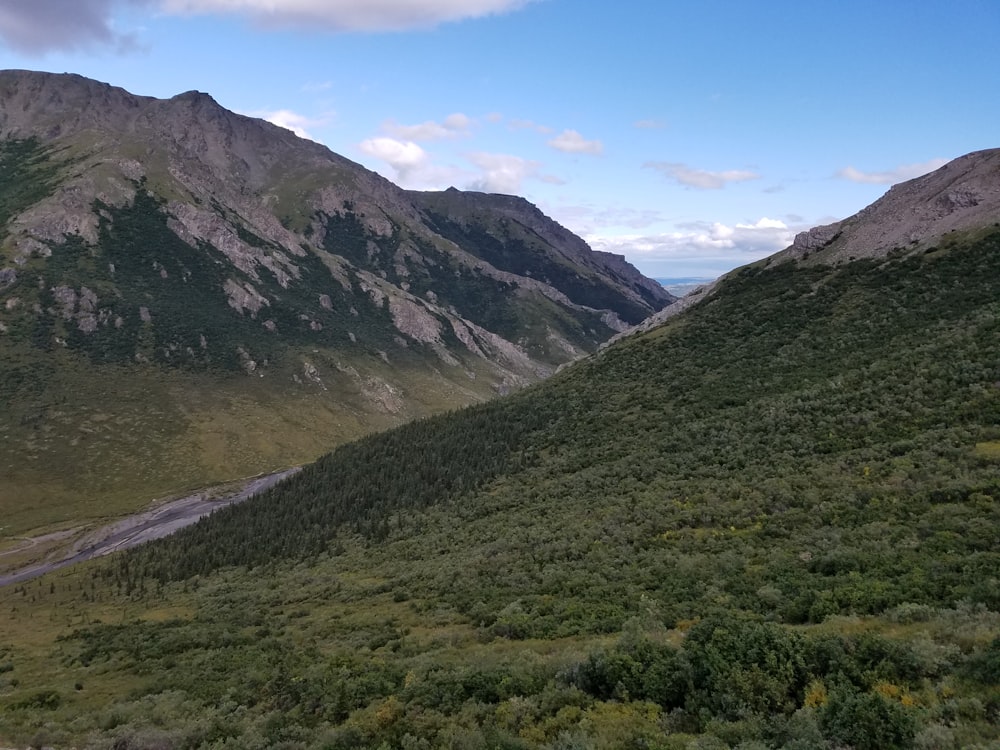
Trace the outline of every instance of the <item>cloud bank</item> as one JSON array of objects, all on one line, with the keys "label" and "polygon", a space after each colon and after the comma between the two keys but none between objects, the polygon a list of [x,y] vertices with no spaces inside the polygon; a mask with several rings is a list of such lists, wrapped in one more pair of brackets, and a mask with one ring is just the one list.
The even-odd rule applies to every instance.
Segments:
[{"label": "cloud bank", "polygon": [[161,6],[166,12],[180,14],[230,14],[241,15],[268,27],[297,27],[338,32],[353,31],[376,32],[428,28],[444,23],[504,13],[522,8],[533,0],[363,0],[283,0],[279,2],[272,0],[162,0]]},{"label": "cloud bank", "polygon": [[110,47],[125,51],[135,48],[138,43],[134,35],[116,32],[111,21],[112,9],[117,6],[144,6],[150,4],[150,0],[8,0],[0,4],[0,43],[17,52],[32,55],[42,55],[57,50],[77,50],[97,46]]},{"label": "cloud bank", "polygon": [[0,44],[18,52],[33,55],[100,47],[129,51],[138,46],[136,36],[116,30],[112,19],[115,9],[144,7],[175,15],[231,15],[242,16],[264,28],[298,28],[331,32],[377,32],[432,28],[441,24],[516,11],[536,0],[363,0],[187,0],[3,0],[0,4]]},{"label": "cloud bank", "polygon": [[666,177],[684,186],[702,190],[715,189],[721,189],[730,183],[759,179],[760,175],[750,171],[742,170],[729,170],[716,172],[696,169],[682,163],[670,162],[648,161],[642,165],[646,168],[651,168],[659,172]]},{"label": "cloud bank", "polygon": [[935,158],[923,163],[904,165],[899,166],[891,170],[883,172],[864,172],[851,166],[846,167],[838,171],[836,176],[850,181],[867,184],[891,185],[921,176],[944,166],[949,160],[941,158]]},{"label": "cloud bank", "polygon": [[594,249],[622,254],[647,274],[661,276],[679,276],[690,275],[713,276],[732,268],[766,257],[790,245],[797,230],[786,225],[783,221],[763,217],[756,222],[728,225],[718,222],[693,222],[677,226],[674,232],[655,234],[639,234],[610,237],[597,235],[585,237]]}]

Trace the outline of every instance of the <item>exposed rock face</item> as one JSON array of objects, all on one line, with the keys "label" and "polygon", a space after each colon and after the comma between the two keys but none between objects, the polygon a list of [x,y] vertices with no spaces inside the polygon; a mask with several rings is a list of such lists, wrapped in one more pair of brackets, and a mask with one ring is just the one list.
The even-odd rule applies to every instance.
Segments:
[{"label": "exposed rock face", "polygon": [[981,229],[1000,220],[1000,148],[967,154],[926,175],[895,185],[880,199],[850,218],[799,234],[791,247],[777,255],[774,260],[806,257],[813,262],[838,263],[858,258],[886,256],[890,251],[917,252],[931,246],[948,233]]},{"label": "exposed rock face", "polygon": [[841,227],[841,223],[837,222],[832,224],[819,226],[798,234],[794,237],[793,246],[795,249],[804,253],[822,249],[831,243],[834,239],[840,235]]}]

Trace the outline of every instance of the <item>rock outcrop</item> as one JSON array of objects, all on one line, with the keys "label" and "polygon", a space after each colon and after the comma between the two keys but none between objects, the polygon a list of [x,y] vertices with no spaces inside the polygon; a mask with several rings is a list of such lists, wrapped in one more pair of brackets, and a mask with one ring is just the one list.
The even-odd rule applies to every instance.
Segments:
[{"label": "rock outcrop", "polygon": [[839,263],[866,257],[881,257],[893,252],[906,253],[922,251],[950,233],[978,230],[1000,221],[1000,148],[974,152],[956,159],[928,174],[893,186],[882,198],[853,216],[836,223],[815,228],[797,235],[791,247],[775,256],[775,261],[791,258],[806,259],[812,262]]}]

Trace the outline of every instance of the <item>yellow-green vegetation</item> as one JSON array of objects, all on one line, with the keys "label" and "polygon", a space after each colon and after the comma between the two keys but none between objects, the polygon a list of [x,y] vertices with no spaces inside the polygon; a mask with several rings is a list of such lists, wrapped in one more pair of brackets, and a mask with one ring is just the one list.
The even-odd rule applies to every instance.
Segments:
[{"label": "yellow-green vegetation", "polygon": [[982,446],[1000,441],[1000,301],[1000,234],[943,253],[822,268],[789,263],[737,273],[679,323],[623,342],[527,391],[346,444],[278,487],[158,543],[1,592],[0,646],[7,645],[0,697],[0,735],[12,741],[101,748],[784,748],[991,748],[1000,743],[1000,478]]},{"label": "yellow-green vegetation", "polygon": [[986,441],[988,442],[977,443],[975,447],[975,453],[981,457],[996,460],[1000,459],[1000,441]]},{"label": "yellow-green vegetation", "polygon": [[[2,444],[0,471],[0,539],[42,533],[62,524],[84,525],[138,510],[153,500],[238,478],[311,462],[332,446],[419,417],[492,396],[470,380],[457,384],[418,369],[395,371],[378,357],[349,359],[333,351],[299,352],[300,369],[274,368],[263,377],[242,374],[188,373],[136,365],[91,367],[67,354],[35,397],[12,400],[0,421]],[[376,399],[385,382],[400,390],[396,399],[385,405]],[[311,363],[320,382],[306,380],[301,362]],[[39,370],[47,365],[36,359]]]}]

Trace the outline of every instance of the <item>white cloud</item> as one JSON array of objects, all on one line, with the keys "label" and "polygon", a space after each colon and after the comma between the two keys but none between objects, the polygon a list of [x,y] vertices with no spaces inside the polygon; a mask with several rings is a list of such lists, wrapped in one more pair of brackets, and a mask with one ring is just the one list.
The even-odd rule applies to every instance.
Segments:
[{"label": "white cloud", "polygon": [[400,175],[404,176],[425,165],[428,161],[428,153],[417,144],[411,141],[401,141],[386,137],[377,137],[363,141],[360,145],[361,150],[368,155],[386,162]]},{"label": "white cloud", "polygon": [[443,122],[444,127],[453,132],[465,132],[474,124],[474,120],[463,113],[453,113],[445,118]]},{"label": "white cloud", "polygon": [[326,124],[330,118],[311,118],[286,109],[282,110],[259,112],[253,115],[291,131],[301,138],[320,142],[305,129]]},{"label": "white cloud", "polygon": [[468,185],[469,189],[493,193],[520,194],[522,181],[530,177],[536,177],[540,166],[538,162],[524,159],[513,155],[479,152],[466,154],[467,159],[479,169],[481,174]]},{"label": "white cloud", "polygon": [[644,167],[655,169],[668,178],[673,180],[682,185],[698,189],[720,189],[731,183],[759,179],[759,174],[745,170],[729,170],[717,172],[695,169],[682,163],[649,161],[643,164]]},{"label": "white cloud", "polygon": [[390,120],[383,123],[382,130],[395,138],[412,141],[427,141],[453,138],[470,135],[469,130],[475,124],[472,119],[461,113],[455,113],[446,117],[441,123],[430,121],[414,125],[403,125]]},{"label": "white cloud", "polygon": [[583,153],[595,155],[600,155],[603,151],[603,144],[598,140],[587,140],[577,131],[567,129],[554,138],[548,141],[548,145],[557,150],[569,153]]},{"label": "white cloud", "polygon": [[736,224],[737,228],[764,229],[769,229],[788,230],[787,226],[782,220],[772,219],[765,217],[761,217],[754,225],[748,225]]},{"label": "white cloud", "polygon": [[[540,172],[541,163],[510,154],[475,151],[460,154],[466,165],[440,164],[441,155],[424,149],[415,140],[382,136],[368,139],[359,144],[360,150],[367,155],[388,164],[393,173],[387,176],[406,189],[435,190],[453,186],[465,189],[492,193],[521,194],[524,181],[530,179],[557,185],[565,184],[560,178]],[[473,122],[459,114],[445,120],[456,128]]]},{"label": "white cloud", "polygon": [[863,172],[851,166],[846,167],[838,171],[836,176],[858,183],[890,185],[918,177],[935,170],[948,163],[948,159],[936,158],[923,163],[902,165],[885,172]]},{"label": "white cloud", "polygon": [[367,155],[388,164],[392,171],[387,177],[403,188],[417,190],[437,190],[452,186],[462,186],[475,179],[477,175],[467,170],[451,166],[436,164],[432,155],[415,142],[385,137],[376,137],[363,141],[359,146],[360,150]]},{"label": "white cloud", "polygon": [[363,0],[233,0],[161,0],[161,7],[169,13],[186,14],[233,14],[246,16],[266,27],[298,27],[338,32],[353,31],[379,32],[433,27],[443,23],[504,13],[520,9],[533,0]]},{"label": "white cloud", "polygon": [[0,44],[18,52],[34,55],[43,55],[51,51],[84,49],[94,46],[112,47],[122,52],[134,49],[138,46],[136,35],[116,30],[111,20],[112,7],[119,5],[144,6],[153,0],[7,0],[0,5]]},{"label": "white cloud", "polygon": [[730,225],[719,222],[693,222],[676,226],[675,231],[666,233],[607,236],[596,234],[585,237],[594,249],[622,254],[637,266],[649,268],[658,267],[660,275],[672,269],[691,269],[700,266],[710,275],[709,269],[729,269],[770,255],[790,245],[797,230],[779,220],[763,217],[755,222]]}]

